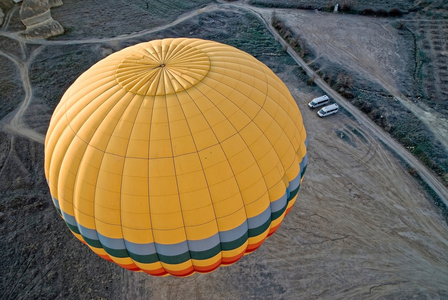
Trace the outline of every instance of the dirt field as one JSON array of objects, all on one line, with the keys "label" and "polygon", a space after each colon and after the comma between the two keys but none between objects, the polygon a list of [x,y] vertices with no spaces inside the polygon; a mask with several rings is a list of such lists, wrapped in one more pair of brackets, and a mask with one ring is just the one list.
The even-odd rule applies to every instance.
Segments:
[{"label": "dirt field", "polygon": [[[426,90],[431,90],[429,97],[423,97],[419,91],[414,91],[413,84],[414,80],[412,72],[408,68],[416,63],[409,48],[414,46],[401,36],[395,26],[397,21],[383,18],[376,18],[328,13],[320,13],[303,11],[298,13],[292,10],[276,10],[277,18],[285,20],[286,27],[292,29],[307,45],[313,53],[314,59],[307,63],[316,64],[317,72],[324,69],[326,73],[345,73],[353,79],[354,85],[367,90],[375,91],[374,87],[370,87],[365,82],[376,84],[383,90],[376,93],[387,93],[389,97],[385,97],[378,105],[388,107],[392,105],[383,102],[398,101],[405,109],[410,111],[435,137],[442,146],[439,151],[448,153],[448,121],[444,103],[446,98],[443,94],[447,86],[443,84],[446,74],[442,66],[444,61],[443,51],[431,53],[428,57],[432,57],[435,63],[430,69],[440,73],[434,73],[430,76],[433,80],[424,79],[426,86]],[[429,39],[440,45],[437,49],[443,49],[443,42],[439,39]],[[444,28],[446,22],[438,22],[440,29]],[[440,30],[439,38],[448,30]],[[437,162],[445,165],[445,160],[441,159]],[[333,65],[337,65],[339,69],[335,71]],[[434,50],[434,44],[428,51]],[[399,21],[403,23],[411,23],[408,21]],[[425,64],[426,73],[428,68]]]},{"label": "dirt field", "polygon": [[[69,36],[34,42],[21,40],[14,34],[20,26],[15,15],[10,16],[11,24],[0,31],[0,62],[9,61],[7,71],[0,71],[11,78],[11,87],[22,82],[23,90],[13,96],[9,86],[7,97],[1,96],[2,107],[15,106],[0,120],[0,251],[4,254],[1,262],[0,299],[309,299],[448,299],[448,227],[444,218],[406,166],[360,124],[344,112],[321,120],[307,105],[309,101],[322,93],[318,88],[307,84],[308,79],[266,29],[257,17],[229,4],[214,3],[209,7],[182,11],[184,20],[169,26],[161,21],[138,33],[126,33],[118,38],[106,32],[86,38],[73,29]],[[244,257],[237,263],[208,274],[196,274],[187,278],[159,278],[124,270],[98,257],[73,237],[53,207],[43,172],[43,138],[53,109],[63,92],[87,66],[114,51],[141,41],[169,36],[191,36],[215,40],[233,45],[252,54],[272,68],[288,86],[302,112],[309,139],[309,164],[298,200],[278,231],[254,253]],[[400,41],[387,36],[388,25],[376,22],[376,31],[381,33],[370,47],[364,45],[361,35],[353,33],[359,43],[357,55],[350,57],[348,51],[339,51],[347,67],[372,80],[380,80],[399,90],[406,75],[404,66],[410,61],[400,51],[382,52],[375,43],[382,42],[392,50],[400,47]],[[304,25],[328,22],[328,17],[295,10],[295,14],[283,14],[303,30],[320,27]],[[346,16],[342,36],[348,36],[357,29],[358,16]],[[319,56],[327,56],[334,49],[321,43],[314,46]],[[322,31],[307,32],[310,44],[326,34]],[[76,5],[67,0],[67,6],[73,8],[69,20],[76,20]],[[383,64],[369,63],[372,55]],[[94,3],[85,2],[93,11]],[[343,42],[332,47],[344,48]],[[19,46],[10,48],[12,40]],[[116,22],[126,22],[118,17]],[[383,74],[395,74],[388,78]]]}]

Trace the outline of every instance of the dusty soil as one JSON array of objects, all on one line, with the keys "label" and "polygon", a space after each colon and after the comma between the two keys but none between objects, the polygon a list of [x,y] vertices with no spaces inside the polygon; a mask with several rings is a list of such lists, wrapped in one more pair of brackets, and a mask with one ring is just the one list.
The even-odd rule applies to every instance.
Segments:
[{"label": "dusty soil", "polygon": [[[223,4],[212,10],[202,9],[184,15],[185,21],[170,27],[163,23],[139,33],[119,37],[102,32],[101,41],[95,36],[86,37],[73,35],[68,39],[64,36],[47,41],[18,41],[23,46],[12,49],[1,46],[0,57],[10,62],[11,77],[15,84],[22,77],[23,91],[15,96],[8,95],[16,109],[2,119],[0,135],[0,250],[4,255],[1,261],[0,299],[209,299],[248,299],[379,299],[414,298],[443,299],[448,297],[448,227],[442,215],[406,167],[358,122],[343,112],[322,120],[305,104],[322,93],[318,88],[307,84],[307,78],[255,16]],[[124,270],[99,258],[72,236],[52,205],[43,172],[43,146],[36,137],[42,138],[56,102],[65,89],[86,67],[86,62],[93,63],[111,52],[141,41],[168,36],[191,36],[212,39],[234,45],[252,54],[272,68],[288,86],[302,112],[309,139],[309,166],[296,204],[279,229],[260,249],[233,265],[208,274],[196,274],[187,278],[157,278]],[[16,40],[14,14],[10,19],[13,23],[0,32],[0,37]],[[393,54],[387,65],[391,69],[400,55]],[[366,76],[363,66],[355,66],[355,70]],[[74,9],[70,18],[82,16]],[[95,5],[85,2],[94,11]]]},{"label": "dusty soil", "polygon": [[[435,91],[440,97],[436,105],[423,101],[420,96],[414,97],[409,94],[409,83],[413,81],[412,75],[408,71],[409,65],[414,65],[414,59],[404,47],[406,43],[393,26],[396,21],[382,18],[373,18],[369,17],[304,11],[298,12],[291,10],[276,10],[276,15],[281,19],[285,19],[286,26],[293,29],[301,39],[305,40],[314,53],[314,60],[320,61],[327,60],[365,80],[379,84],[383,88],[393,97],[389,101],[397,100],[419,118],[422,123],[426,125],[448,152],[448,121],[446,112],[439,107],[443,106],[443,93],[448,85],[443,84],[446,73],[441,66],[445,62],[443,54],[440,58],[439,53],[432,53],[432,57],[438,62],[438,76],[431,76]],[[439,39],[431,39],[441,45],[436,49],[444,49],[444,42]],[[437,37],[444,36],[444,32],[448,34],[448,30],[444,29]],[[445,28],[445,22],[439,22],[440,29]]]}]

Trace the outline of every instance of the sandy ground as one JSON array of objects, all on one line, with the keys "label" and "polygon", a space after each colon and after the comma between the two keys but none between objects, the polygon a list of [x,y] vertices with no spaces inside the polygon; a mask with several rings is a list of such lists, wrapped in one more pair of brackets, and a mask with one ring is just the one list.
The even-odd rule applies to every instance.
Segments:
[{"label": "sandy ground", "polygon": [[435,135],[448,152],[448,118],[421,102],[417,104],[403,94],[404,86],[413,79],[406,74],[408,65],[414,63],[407,50],[403,48],[403,42],[392,27],[393,20],[340,14],[289,10],[275,10],[277,17],[285,21],[286,26],[293,29],[302,39],[306,41],[316,54],[316,59],[322,57],[349,70],[370,81],[376,82],[392,95],[422,121]]},{"label": "sandy ground", "polygon": [[[294,66],[286,66],[279,74],[291,91],[302,113],[309,140],[309,165],[296,203],[278,231],[255,252],[229,267],[221,268],[210,274],[195,274],[187,278],[164,277],[158,278],[124,270],[98,258],[71,236],[62,221],[58,219],[48,197],[48,192],[31,190],[1,206],[2,251],[10,258],[21,252],[20,261],[8,264],[2,276],[2,294],[7,300],[12,294],[25,299],[43,283],[54,284],[54,291],[45,290],[38,295],[47,298],[76,298],[75,290],[81,286],[92,298],[125,299],[380,299],[414,298],[431,299],[447,299],[448,293],[448,226],[431,203],[427,195],[408,171],[384,146],[358,123],[344,113],[321,119],[305,105],[318,93],[289,73]],[[20,178],[34,174],[29,184],[37,189],[45,184],[41,173],[43,157],[42,144],[13,136],[10,130],[1,134],[0,177],[11,192],[2,190],[3,195],[9,195],[15,191],[21,191]],[[26,233],[34,235],[32,244],[21,236]],[[25,209],[16,203],[27,200]],[[19,122],[19,128],[30,122]]]}]

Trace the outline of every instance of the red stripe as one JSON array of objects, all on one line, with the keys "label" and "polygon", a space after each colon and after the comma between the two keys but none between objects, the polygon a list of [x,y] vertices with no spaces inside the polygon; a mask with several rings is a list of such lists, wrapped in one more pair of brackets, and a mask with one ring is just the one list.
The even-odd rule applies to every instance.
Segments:
[{"label": "red stripe", "polygon": [[113,261],[107,254],[103,255],[96,253],[96,254],[102,258],[111,262],[113,262]]},{"label": "red stripe", "polygon": [[168,272],[172,275],[181,277],[185,277],[194,273],[195,270],[194,270],[193,266],[190,266],[190,267],[184,270],[180,271],[172,271],[168,270]]},{"label": "red stripe", "polygon": [[161,268],[160,268],[156,270],[143,270],[142,268],[142,271],[148,274],[155,276],[163,276],[168,274],[165,269]]},{"label": "red stripe", "polygon": [[274,227],[270,228],[270,230],[267,237],[271,236],[280,226],[282,222],[279,223],[279,224]]},{"label": "red stripe", "polygon": [[126,264],[120,264],[116,262],[115,263],[123,268],[128,269],[126,270],[136,271],[140,271],[141,269],[137,266],[134,264],[130,264],[124,265]]},{"label": "red stripe", "polygon": [[246,253],[250,253],[254,251],[261,246],[261,245],[265,240],[267,238],[265,238],[259,242],[255,244],[249,244],[246,250]]},{"label": "red stripe", "polygon": [[215,263],[209,266],[194,266],[195,270],[201,273],[208,273],[213,271],[218,268],[221,264],[221,260],[220,260]]},{"label": "red stripe", "polygon": [[245,253],[243,250],[243,252],[235,256],[229,257],[223,257],[222,260],[222,265],[229,265],[234,263],[240,259],[244,254]]}]

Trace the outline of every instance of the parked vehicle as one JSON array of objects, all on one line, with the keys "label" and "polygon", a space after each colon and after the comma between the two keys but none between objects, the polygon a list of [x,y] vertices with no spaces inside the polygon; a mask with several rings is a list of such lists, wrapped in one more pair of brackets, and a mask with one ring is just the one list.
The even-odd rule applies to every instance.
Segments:
[{"label": "parked vehicle", "polygon": [[310,108],[314,108],[319,107],[328,103],[329,103],[329,97],[326,95],[324,95],[317,98],[315,98],[310,102],[308,104],[308,105]]},{"label": "parked vehicle", "polygon": [[317,113],[319,116],[320,117],[325,117],[329,115],[334,114],[338,112],[339,108],[338,104],[333,104],[326,106],[320,109]]}]

